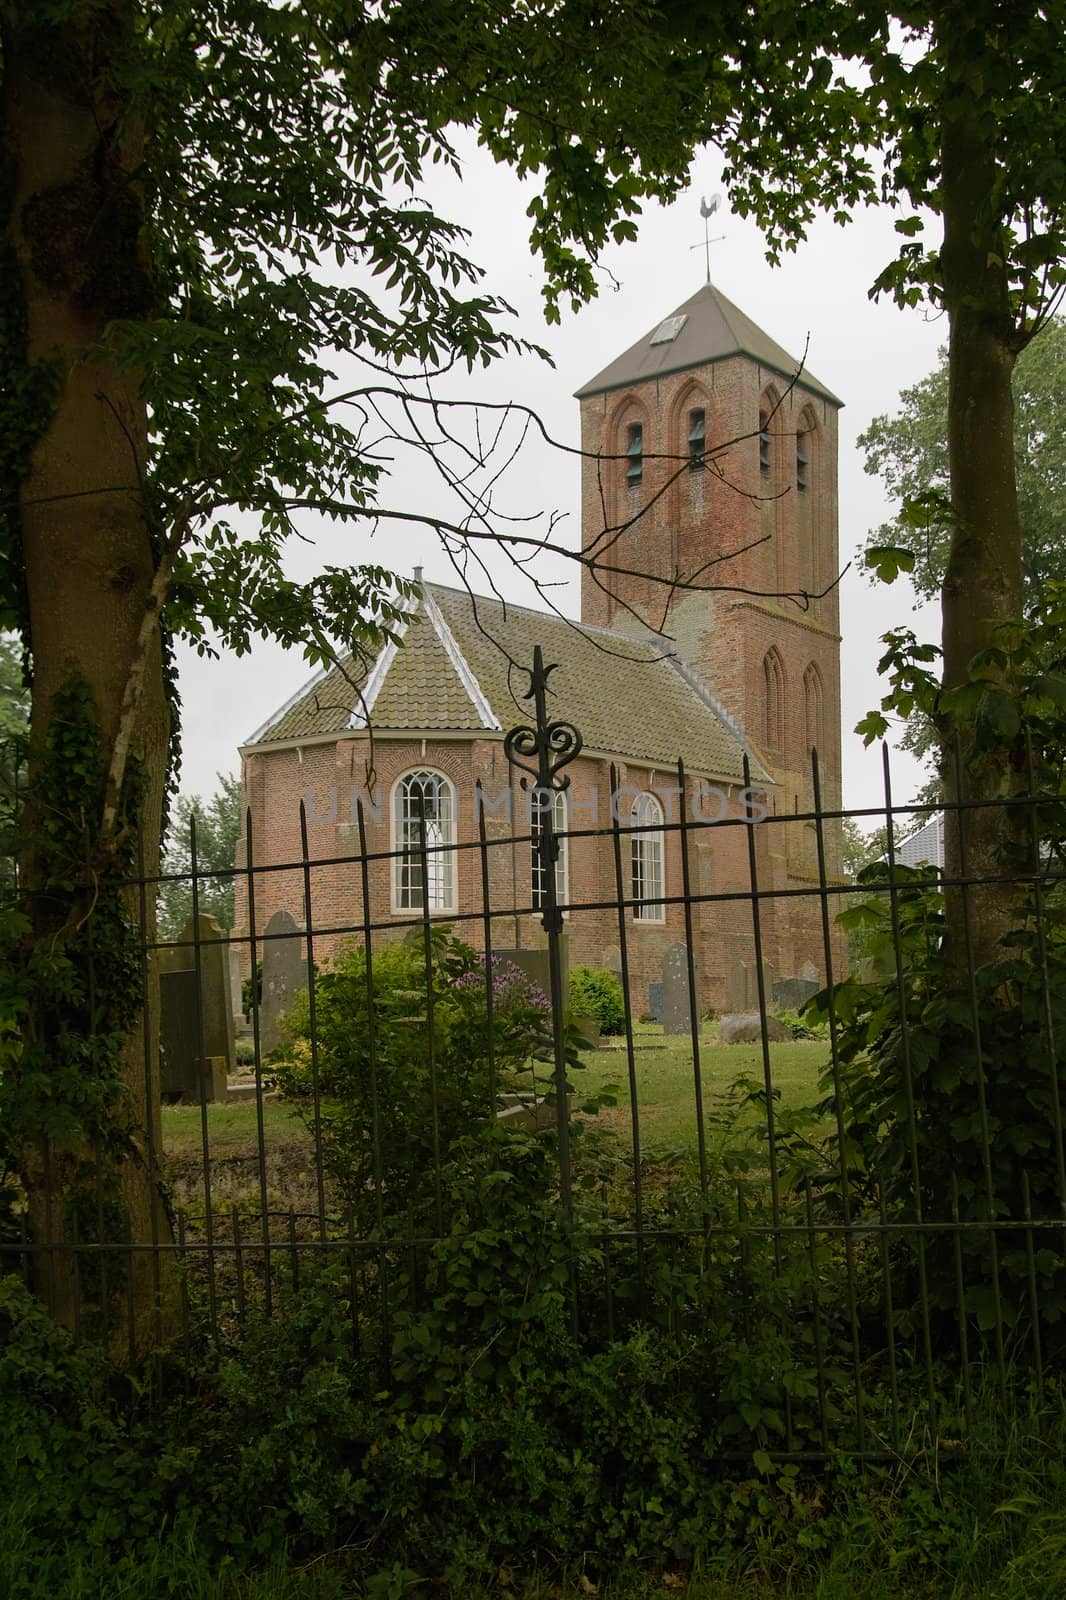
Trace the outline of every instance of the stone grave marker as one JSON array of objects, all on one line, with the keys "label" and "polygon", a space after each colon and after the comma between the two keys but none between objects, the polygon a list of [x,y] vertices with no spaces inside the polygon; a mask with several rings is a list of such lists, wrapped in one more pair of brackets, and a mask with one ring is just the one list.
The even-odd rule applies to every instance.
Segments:
[{"label": "stone grave marker", "polygon": [[239,1033],[247,1030],[247,1023],[243,1013],[242,1002],[243,973],[242,966],[247,948],[235,943],[228,946],[228,956],[230,995],[235,1031]]},{"label": "stone grave marker", "polygon": [[814,983],[819,986],[820,982],[818,970],[811,961],[807,960],[800,966],[797,976],[801,979]]},{"label": "stone grave marker", "polygon": [[309,980],[305,938],[292,915],[283,909],[272,915],[264,931],[262,963],[262,995],[259,1012],[261,1046],[264,1057],[277,1047],[282,1038],[280,1023],[298,993],[308,989]]},{"label": "stone grave marker", "polygon": [[201,914],[198,919],[190,918],[180,933],[178,947],[160,951],[160,1023],[161,1093],[164,1099],[199,1103],[201,1092],[208,1101],[225,1099],[228,1075],[235,1065],[233,1004],[230,990],[229,947],[226,935],[213,917]]},{"label": "stone grave marker", "polygon": [[668,1035],[686,1034],[690,1032],[692,1020],[688,979],[687,946],[683,943],[677,943],[670,947],[666,953],[663,964],[662,995],[662,1021],[664,1033]]},{"label": "stone grave marker", "polygon": [[648,987],[648,1011],[657,1023],[661,1023],[663,1019],[663,981],[652,981]]},{"label": "stone grave marker", "polygon": [[[759,1014],[755,1012],[723,1015],[719,1022],[719,1042],[724,1045],[759,1042],[762,1038],[762,1028]],[[778,1019],[772,1015],[766,1017],[766,1032],[769,1042],[783,1042],[792,1039],[791,1031]]]},{"label": "stone grave marker", "polygon": [[[503,962],[509,962],[521,969],[543,994],[550,999],[550,963],[547,945],[528,948],[493,948],[492,954]],[[569,945],[568,936],[565,931],[560,937],[560,953],[564,1008],[569,1002]]]},{"label": "stone grave marker", "polygon": [[772,991],[772,1003],[777,1010],[800,1010],[810,997],[818,992],[819,986],[818,982],[799,977],[780,980],[774,983]]}]

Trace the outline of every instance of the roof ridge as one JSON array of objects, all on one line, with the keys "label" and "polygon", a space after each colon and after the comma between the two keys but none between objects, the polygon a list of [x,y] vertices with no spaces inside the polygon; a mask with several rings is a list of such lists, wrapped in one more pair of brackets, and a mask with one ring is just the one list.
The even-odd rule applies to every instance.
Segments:
[{"label": "roof ridge", "polygon": [[481,686],[475,673],[460,648],[431,592],[431,586],[423,580],[420,586],[428,617],[447,656],[475,710],[488,728],[501,732],[502,726]]},{"label": "roof ridge", "polygon": [[[328,675],[339,663],[339,661],[319,669],[308,679],[244,741],[244,745],[250,745],[259,742],[267,732],[281,720],[283,716],[325,679]],[[344,660],[351,659],[353,652],[349,651]]]},{"label": "roof ridge", "polygon": [[352,730],[370,727],[372,712],[409,624],[408,616],[396,629],[393,637],[388,640],[379,653],[366,679],[364,689],[358,692],[358,699],[350,714],[347,726]]},{"label": "roof ridge", "polygon": [[495,605],[505,610],[516,610],[545,621],[563,624],[584,633],[592,633],[607,636],[620,643],[629,644],[646,644],[661,637],[649,629],[649,639],[630,638],[607,626],[589,623],[579,618],[572,618],[554,611],[546,611],[514,601],[503,599],[497,596],[480,595],[464,587],[427,582],[423,587],[436,589],[474,601]]}]

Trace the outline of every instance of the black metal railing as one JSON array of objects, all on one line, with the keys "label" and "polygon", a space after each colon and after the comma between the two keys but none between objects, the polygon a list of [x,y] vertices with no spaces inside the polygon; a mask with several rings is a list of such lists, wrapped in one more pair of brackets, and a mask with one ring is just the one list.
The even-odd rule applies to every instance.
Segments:
[{"label": "black metal railing", "polygon": [[[566,785],[582,746],[577,730],[549,719],[540,652],[531,678],[534,724],[508,735],[507,751],[540,797],[536,825],[491,832],[482,803],[466,836],[447,836],[423,811],[415,840],[376,849],[362,805],[343,849],[315,854],[303,803],[297,860],[266,861],[249,813],[238,868],[238,925],[220,935],[199,916],[202,885],[192,827],[189,929],[177,940],[153,935],[154,877],[136,880],[144,992],[142,1160],[150,1190],[169,1197],[138,1223],[98,1185],[94,1201],[35,1222],[16,1207],[0,1250],[46,1296],[60,1258],[75,1276],[75,1328],[87,1338],[124,1325],[132,1348],[171,1335],[235,1342],[249,1316],[269,1316],[322,1272],[337,1274],[355,1349],[389,1368],[394,1319],[426,1296],[432,1262],[477,1174],[535,1145],[538,1195],[556,1207],[552,1229],[537,1212],[542,1248],[563,1253],[570,1332],[595,1347],[639,1325],[700,1344],[721,1408],[735,1412],[738,1454],[757,1436],[779,1455],[805,1460],[841,1450],[872,1458],[962,1428],[987,1382],[1005,1399],[1014,1380],[1041,1386],[1062,1357],[1061,1312],[1066,1302],[1066,1200],[1059,1014],[1066,1000],[1058,855],[1038,838],[1039,795],[948,807],[960,839],[952,871],[901,866],[899,832],[935,808],[894,805],[886,755],[883,806],[852,814],[886,826],[884,861],[856,879],[839,870],[843,810],[823,806],[818,756],[812,753],[809,810],[783,814],[740,803],[710,821],[692,813],[690,775],[677,763],[678,812],[651,829],[619,815],[612,767],[610,825],[557,830],[551,798]],[[566,967],[608,963],[622,1000],[613,1042],[592,1044],[574,1017]],[[993,803],[1026,825],[1030,844],[983,874],[967,869],[968,819]],[[806,940],[817,996],[782,1024],[768,957]],[[715,940],[751,954],[745,972],[756,1020],[748,1043],[724,1043],[727,976]],[[633,842],[659,838],[658,922],[634,889]],[[696,866],[699,846],[728,839],[747,881],[709,884]],[[155,994],[164,983],[164,1066],[183,1048],[190,1074],[161,1109]],[[421,904],[399,917],[382,887],[403,857],[420,868]],[[499,859],[530,861],[539,855],[538,895],[501,897]],[[651,1022],[650,952],[668,962],[670,1018]],[[987,896],[1000,906],[1006,938],[989,959],[976,942]],[[455,906],[432,905],[435,860],[450,857]],[[248,994],[242,1038],[231,1042],[235,966]],[[808,827],[807,876],[789,871],[787,841]],[[557,866],[562,848],[570,855],[569,891],[560,899]],[[279,883],[294,910],[279,918]],[[597,870],[576,871],[579,850]]]}]

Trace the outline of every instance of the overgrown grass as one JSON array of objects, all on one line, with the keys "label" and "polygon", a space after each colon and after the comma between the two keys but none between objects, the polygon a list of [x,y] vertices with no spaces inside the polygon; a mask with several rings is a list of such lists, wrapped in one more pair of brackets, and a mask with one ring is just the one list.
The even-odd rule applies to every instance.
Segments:
[{"label": "overgrown grass", "polygon": [[277,1559],[264,1569],[210,1560],[193,1533],[160,1535],[132,1543],[120,1559],[63,1541],[47,1545],[28,1536],[29,1512],[16,1493],[0,1504],[0,1593],[8,1600],[335,1600],[396,1600],[449,1593],[475,1600],[743,1600],[1059,1600],[1066,1595],[1066,1465],[1053,1440],[1021,1430],[1005,1453],[869,1474],[837,1467],[836,1486],[826,1491],[825,1522],[789,1547],[787,1504],[768,1486],[760,1509],[758,1489],[740,1488],[753,1527],[764,1524],[741,1553],[734,1550],[693,1572],[667,1560],[660,1566],[624,1565],[614,1572],[559,1570],[548,1564],[530,1572],[503,1567],[494,1583],[449,1590],[379,1553],[384,1566],[370,1577],[352,1575],[344,1553],[329,1552],[293,1567]]},{"label": "overgrown grass", "polygon": [[279,1559],[264,1569],[243,1572],[210,1559],[194,1535],[175,1536],[165,1533],[132,1544],[123,1558],[60,1541],[46,1546],[27,1535],[28,1509],[17,1496],[0,1504],[0,1592],[6,1600],[299,1600],[339,1600],[353,1592],[340,1573],[327,1563],[295,1569]]}]

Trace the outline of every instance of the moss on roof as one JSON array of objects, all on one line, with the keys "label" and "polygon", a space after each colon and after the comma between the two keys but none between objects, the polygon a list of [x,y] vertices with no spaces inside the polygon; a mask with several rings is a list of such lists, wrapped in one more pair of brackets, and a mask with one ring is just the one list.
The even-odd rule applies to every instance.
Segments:
[{"label": "moss on roof", "polygon": [[[588,750],[669,768],[681,757],[693,772],[725,778],[740,778],[745,746],[742,737],[655,639],[629,639],[554,615],[441,586],[427,585],[424,591],[443,619],[500,729],[530,719],[532,705],[523,699],[536,644],[557,667],[550,680],[552,715],[577,725]],[[373,699],[370,720],[376,732],[411,730],[473,733],[492,729],[439,635],[423,600]],[[344,730],[360,707],[358,696],[342,672],[335,670],[293,699],[253,742],[263,745]],[[374,681],[367,669],[351,660],[344,666],[361,690]],[[750,767],[756,780],[767,776],[753,753]]]}]

